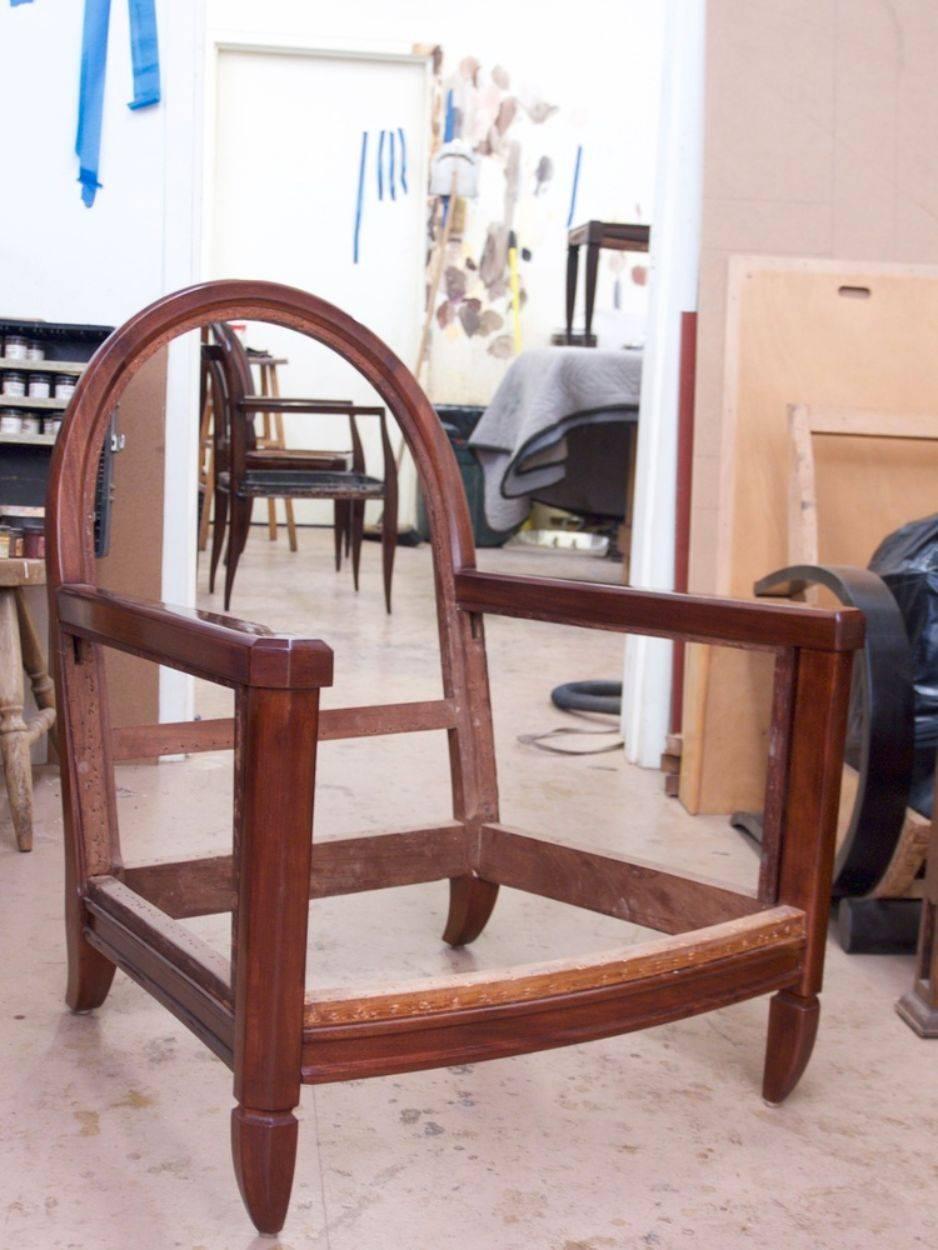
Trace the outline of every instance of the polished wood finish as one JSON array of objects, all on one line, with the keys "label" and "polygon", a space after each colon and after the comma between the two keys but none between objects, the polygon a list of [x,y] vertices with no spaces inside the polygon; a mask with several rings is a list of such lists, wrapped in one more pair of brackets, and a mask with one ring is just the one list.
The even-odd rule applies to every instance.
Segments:
[{"label": "polished wood finish", "polygon": [[[260,1231],[277,1232],[285,1218],[294,1168],[299,1085],[487,1059],[611,1036],[774,991],[765,1088],[775,1098],[789,1092],[810,1054],[809,1022],[816,1017],[852,649],[863,642],[860,615],[479,574],[458,466],[432,407],[402,364],[362,326],[314,297],[270,283],[220,282],[171,295],[136,316],[103,346],[83,377],[55,456],[50,502],[50,587],[62,723],[70,1006],[83,1011],[103,1003],[115,965],[121,967],[234,1068],[235,1102],[231,1126],[234,1167],[246,1206]],[[284,638],[225,617],[141,603],[97,589],[89,518],[96,462],[90,453],[126,383],[147,356],[176,334],[224,319],[267,320],[302,331],[345,356],[376,390],[404,433],[420,476],[431,525],[443,686],[439,701],[319,711],[319,689],[332,681],[332,654],[324,642]],[[770,650],[781,671],[773,756],[777,832],[758,896],[582,848],[553,845],[500,824],[483,618],[484,612]],[[445,941],[459,946],[480,935],[504,884],[657,929],[666,935],[649,944],[585,959],[396,987],[304,994],[309,898],[436,880],[451,884]],[[434,730],[448,735],[453,815],[427,827],[318,843],[313,833],[314,771],[318,743],[329,738]],[[232,855],[126,868],[121,861],[114,796],[113,758],[234,747],[235,825]],[[110,646],[235,688],[234,720],[111,731],[100,655]],[[184,917],[232,911],[231,971],[186,935]],[[353,534],[361,522],[356,502],[343,519]]]},{"label": "polished wood finish", "polygon": [[[321,710],[320,715],[320,741],[451,729],[457,724],[453,703],[444,699],[419,702]],[[235,722],[233,718],[220,718],[206,721],[169,723],[119,728],[113,732],[113,754],[115,760],[130,760],[175,754],[207,752],[230,748],[234,745]]]},{"label": "polished wood finish", "polygon": [[666,872],[656,866],[541,839],[501,826],[485,826],[482,831],[478,861],[474,869],[486,880],[622,919],[652,929],[673,934],[702,928],[727,920],[740,918],[761,910],[759,900],[708,882]]},{"label": "polished wood finish", "polygon": [[821,612],[808,608],[636,590],[612,585],[481,573],[474,570],[459,573],[456,578],[457,604],[462,611],[488,613],[645,635],[772,651],[784,646],[851,652],[863,643],[863,618],[854,610]]},{"label": "polished wood finish", "polygon": [[[472,870],[462,825],[455,822],[434,827],[370,834],[314,843],[308,897],[312,899],[457,877]],[[124,868],[123,881],[128,887],[172,918],[186,918],[235,910],[235,868],[233,856],[218,856]]]}]

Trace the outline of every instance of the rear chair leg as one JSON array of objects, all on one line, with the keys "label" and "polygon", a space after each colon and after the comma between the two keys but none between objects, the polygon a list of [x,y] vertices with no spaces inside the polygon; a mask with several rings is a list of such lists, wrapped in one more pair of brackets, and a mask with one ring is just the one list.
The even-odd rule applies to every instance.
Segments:
[{"label": "rear chair leg", "polygon": [[66,887],[66,932],[68,967],[66,994],[66,1002],[71,1011],[77,1014],[87,1013],[99,1007],[104,1003],[112,984],[117,966],[87,943],[84,932],[85,922],[84,906],[77,892],[69,882]]},{"label": "rear chair leg", "polygon": [[482,932],[496,903],[499,886],[477,877],[466,876],[450,879],[450,903],[449,912],[442,939],[452,946],[459,947],[473,942]]},{"label": "rear chair leg", "polygon": [[809,1062],[815,1043],[819,1021],[819,1001],[816,995],[804,997],[792,991],[783,990],[774,996],[770,1004],[767,1048],[763,1084],[763,1098],[770,1104],[781,1104],[797,1085]]}]

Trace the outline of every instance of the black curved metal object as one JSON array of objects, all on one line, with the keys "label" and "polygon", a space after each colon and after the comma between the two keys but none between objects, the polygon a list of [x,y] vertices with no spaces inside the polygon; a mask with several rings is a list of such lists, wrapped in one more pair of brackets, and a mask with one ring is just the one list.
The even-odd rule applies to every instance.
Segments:
[{"label": "black curved metal object", "polygon": [[885,873],[896,850],[905,818],[914,763],[914,699],[912,657],[901,612],[889,589],[877,574],[859,567],[798,565],[780,569],[759,580],[753,588],[757,596],[794,597],[813,585],[823,585],[844,604],[858,608],[866,617],[866,644],[855,668],[853,699],[858,700],[862,730],[857,766],[859,776],[857,796],[846,834],[838,850],[832,889],[835,897],[868,895]]},{"label": "black curved metal object", "polygon": [[551,693],[551,700],[558,709],[569,711],[582,711],[603,713],[613,715],[621,715],[622,691],[622,683],[608,680],[585,680],[566,683],[554,688]]}]

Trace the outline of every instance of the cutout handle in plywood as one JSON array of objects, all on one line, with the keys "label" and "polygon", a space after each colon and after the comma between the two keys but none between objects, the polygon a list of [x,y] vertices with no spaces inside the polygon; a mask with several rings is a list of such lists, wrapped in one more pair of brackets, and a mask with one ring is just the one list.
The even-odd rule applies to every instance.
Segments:
[{"label": "cutout handle in plywood", "polygon": [[859,285],[842,285],[838,287],[838,294],[842,297],[856,299],[869,299],[872,293],[870,287]]}]

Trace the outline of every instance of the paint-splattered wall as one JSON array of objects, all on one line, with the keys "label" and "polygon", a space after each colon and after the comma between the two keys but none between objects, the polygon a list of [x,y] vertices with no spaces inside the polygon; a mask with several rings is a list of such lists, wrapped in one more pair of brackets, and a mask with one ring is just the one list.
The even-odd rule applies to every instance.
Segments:
[{"label": "paint-splattered wall", "polygon": [[[460,234],[449,247],[439,296],[434,301],[433,339],[424,382],[436,402],[487,402],[514,355],[513,331],[505,255],[508,227],[516,231],[521,256],[519,268],[523,304],[521,322],[523,346],[546,345],[563,323],[567,224],[577,150],[583,148],[575,220],[652,221],[664,5],[658,0],[542,0],[538,4],[489,0],[395,0],[345,0],[341,6],[311,6],[304,0],[208,0],[207,30],[212,38],[246,37],[261,43],[301,35],[308,48],[399,53],[437,49],[433,122],[442,132],[448,90],[465,138],[480,154],[480,192],[456,222]],[[638,322],[646,297],[640,258],[603,254],[597,303],[598,329],[616,302]],[[428,250],[434,228],[432,206],[428,205]]]},{"label": "paint-splattered wall", "polygon": [[[438,291],[432,286],[446,211],[433,196],[428,207],[428,292],[432,297],[433,324],[426,375],[432,397],[439,402],[486,402],[519,347],[544,346],[563,324],[566,226],[593,218],[650,222],[652,167],[636,170],[629,186],[610,176],[610,145],[628,119],[614,113],[597,123],[560,75],[548,95],[504,61],[485,63],[475,55],[456,56],[439,47],[435,50],[434,145],[450,137],[462,140],[479,159],[479,195],[457,201]],[[598,328],[615,342],[640,340],[647,297],[647,269],[644,256],[603,253],[597,309]],[[634,125],[651,126],[658,102],[653,90]],[[520,291],[516,301],[511,290],[512,259],[516,261]]]}]

